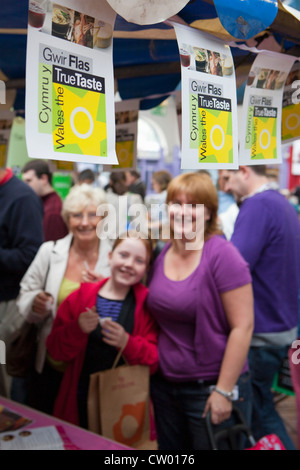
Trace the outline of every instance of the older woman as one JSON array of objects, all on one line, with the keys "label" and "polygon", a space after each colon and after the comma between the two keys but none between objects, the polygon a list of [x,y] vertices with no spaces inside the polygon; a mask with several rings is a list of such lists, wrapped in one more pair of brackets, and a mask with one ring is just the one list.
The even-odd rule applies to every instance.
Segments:
[{"label": "older woman", "polygon": [[247,355],[253,328],[253,300],[251,278],[247,264],[233,245],[219,234],[217,221],[218,199],[217,192],[209,176],[198,173],[186,173],[178,176],[169,183],[167,199],[172,241],[166,244],[159,256],[155,260],[149,280],[148,308],[159,324],[159,373],[151,380],[151,389],[158,439],[159,449],[164,450],[210,449],[204,418],[209,409],[213,425],[220,427],[232,424],[232,399],[236,399],[236,405],[242,406],[246,416],[250,402],[250,383],[248,375]]},{"label": "older woman", "polygon": [[106,239],[99,239],[96,230],[101,218],[97,214],[97,208],[106,202],[105,192],[99,188],[94,188],[86,184],[72,187],[63,204],[63,217],[69,229],[70,234],[54,243],[50,241],[42,244],[35,258],[22,279],[20,293],[17,303],[20,313],[31,323],[37,323],[41,325],[39,341],[34,376],[29,379],[28,404],[42,411],[51,413],[53,404],[65,365],[55,363],[47,353],[45,345],[47,336],[50,332],[57,309],[61,302],[72,292],[80,287],[81,282],[85,281],[87,272],[96,272],[106,278],[110,273],[108,254],[111,249],[111,243]]}]

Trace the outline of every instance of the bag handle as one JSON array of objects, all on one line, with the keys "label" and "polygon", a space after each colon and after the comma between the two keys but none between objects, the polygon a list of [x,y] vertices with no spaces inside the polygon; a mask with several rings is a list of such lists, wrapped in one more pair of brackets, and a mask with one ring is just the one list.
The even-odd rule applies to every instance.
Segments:
[{"label": "bag handle", "polygon": [[[124,349],[124,347],[119,350],[114,362],[112,366],[112,369],[115,369],[123,353]],[[124,357],[124,360],[128,366],[128,363]]]}]

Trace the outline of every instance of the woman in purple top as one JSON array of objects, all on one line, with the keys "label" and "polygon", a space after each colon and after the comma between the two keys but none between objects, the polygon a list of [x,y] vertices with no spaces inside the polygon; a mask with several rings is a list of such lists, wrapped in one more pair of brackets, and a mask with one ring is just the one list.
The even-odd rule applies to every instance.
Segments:
[{"label": "woman in purple top", "polygon": [[250,414],[251,398],[247,356],[253,329],[253,300],[251,278],[248,266],[234,246],[223,237],[217,223],[218,198],[216,189],[209,175],[198,173],[184,173],[173,179],[168,187],[167,200],[172,241],[166,245],[155,261],[149,280],[148,307],[160,325],[159,344],[160,371],[151,380],[151,391],[159,446],[159,450],[198,450],[210,448],[204,417],[210,409],[212,424],[221,427],[232,425],[232,398],[242,409],[247,419]]}]

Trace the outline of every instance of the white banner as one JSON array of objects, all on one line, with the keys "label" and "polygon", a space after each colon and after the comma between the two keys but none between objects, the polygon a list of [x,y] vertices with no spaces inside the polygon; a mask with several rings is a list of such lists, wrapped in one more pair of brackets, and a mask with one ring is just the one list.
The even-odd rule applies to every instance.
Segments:
[{"label": "white banner", "polygon": [[282,112],[282,142],[283,144],[291,142],[295,140],[300,139],[300,64],[297,60],[294,64],[288,76],[285,84],[283,93]]},{"label": "white banner", "polygon": [[29,157],[101,164],[116,164],[115,141],[114,84],[112,54],[112,37],[116,14],[105,0],[59,0],[59,4],[48,2],[44,5],[42,0],[30,0],[27,51],[26,80],[26,135]]},{"label": "white banner", "polygon": [[6,110],[1,110],[0,113],[0,168],[4,168],[7,164],[7,159],[9,143],[11,134],[11,130],[15,116],[15,112]]},{"label": "white banner", "polygon": [[119,101],[115,103],[116,142],[116,150],[118,161],[118,165],[103,165],[103,171],[121,170],[122,171],[136,169],[137,163],[137,140],[138,120],[140,101],[139,99],[135,99],[131,100]]},{"label": "white banner", "polygon": [[269,164],[282,163],[281,140],[281,125],[282,109],[283,89],[289,72],[296,57],[267,51],[258,54],[253,63],[250,71],[244,93],[242,119],[240,137],[240,150],[239,163],[245,165]]},{"label": "white banner", "polygon": [[238,145],[236,85],[233,60],[230,48],[218,39],[192,28],[172,23],[175,29],[180,53],[182,84],[182,154],[181,169],[238,169]]}]

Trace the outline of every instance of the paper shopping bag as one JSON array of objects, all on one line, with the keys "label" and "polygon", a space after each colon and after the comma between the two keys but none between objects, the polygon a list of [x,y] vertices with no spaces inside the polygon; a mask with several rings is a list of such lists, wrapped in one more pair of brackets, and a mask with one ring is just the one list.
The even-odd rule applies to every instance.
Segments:
[{"label": "paper shopping bag", "polygon": [[108,438],[132,447],[136,447],[150,438],[149,397],[149,367],[141,365],[124,365],[90,375],[90,382],[88,400],[88,424],[90,430]]}]

